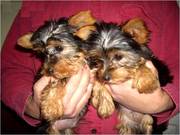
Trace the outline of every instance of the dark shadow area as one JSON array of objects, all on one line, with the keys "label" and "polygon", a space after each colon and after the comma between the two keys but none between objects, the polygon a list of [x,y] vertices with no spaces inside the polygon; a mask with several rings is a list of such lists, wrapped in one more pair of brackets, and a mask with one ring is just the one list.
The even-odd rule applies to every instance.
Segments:
[{"label": "dark shadow area", "polygon": [[31,126],[27,124],[27,123],[17,116],[17,114],[8,108],[1,102],[1,134],[34,134],[36,132],[37,128]]},{"label": "dark shadow area", "polygon": [[168,122],[165,122],[157,126],[156,122],[157,124],[157,120],[154,116],[154,121],[153,130],[152,134],[158,134],[162,135],[165,130],[166,130],[168,126]]},{"label": "dark shadow area", "polygon": [[173,76],[172,76],[168,67],[164,61],[163,63],[163,61],[156,58],[154,58],[153,57],[152,62],[156,68],[158,72],[159,79],[161,86],[162,87],[166,85],[168,84],[166,83],[171,83],[173,79]]},{"label": "dark shadow area", "polygon": [[[48,125],[47,123],[40,126],[36,128],[29,125],[27,123],[17,116],[17,114],[8,108],[1,102],[1,131],[0,133],[3,134],[45,134],[45,130],[47,129]],[[167,128],[167,123],[165,123],[159,126],[154,125],[154,129],[153,134],[162,134]]]}]

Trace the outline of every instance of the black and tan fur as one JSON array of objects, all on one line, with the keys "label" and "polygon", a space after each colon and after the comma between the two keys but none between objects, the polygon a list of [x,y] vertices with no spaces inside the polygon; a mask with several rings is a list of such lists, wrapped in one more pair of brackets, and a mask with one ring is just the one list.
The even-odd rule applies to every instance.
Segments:
[{"label": "black and tan fur", "polygon": [[[152,52],[146,45],[148,38],[148,31],[142,20],[136,18],[120,26],[116,24],[110,23],[101,22],[96,24],[96,30],[91,34],[87,40],[88,45],[90,50],[88,55],[90,60],[90,67],[97,69],[96,76],[100,83],[100,86],[107,83],[111,83],[115,84],[118,83],[122,83],[130,79],[133,79],[132,87],[137,89],[141,93],[145,93],[147,94],[152,92],[158,88],[160,84],[158,78],[145,64],[147,60],[151,60],[153,56]],[[119,116],[120,122],[117,127],[119,131],[119,134],[137,134],[135,133],[151,134],[152,130],[153,120],[151,116],[147,114],[143,114],[129,109],[119,104]],[[93,101],[100,101],[101,87],[95,87],[93,91],[92,103],[96,107],[98,103]],[[99,93],[96,91],[100,91]]]}]

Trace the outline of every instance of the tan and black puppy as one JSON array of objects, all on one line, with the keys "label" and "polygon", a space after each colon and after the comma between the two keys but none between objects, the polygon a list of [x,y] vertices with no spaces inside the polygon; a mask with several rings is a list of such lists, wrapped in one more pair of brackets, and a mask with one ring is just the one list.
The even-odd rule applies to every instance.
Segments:
[{"label": "tan and black puppy", "polygon": [[[49,83],[49,85],[42,91],[40,107],[41,111],[41,117],[50,123],[50,127],[48,129],[47,133],[62,133],[69,134],[73,132],[68,129],[64,131],[58,131],[57,129],[53,129],[52,125],[56,120],[61,119],[63,115],[64,107],[62,103],[62,99],[65,93],[65,87],[68,79],[73,75],[79,71],[87,62],[84,53],[83,48],[84,48],[82,40],[85,40],[93,30],[95,30],[94,24],[96,21],[92,15],[90,11],[82,11],[68,18],[62,18],[59,20],[45,22],[45,24],[39,27],[36,31],[32,33],[28,33],[24,35],[18,39],[18,45],[19,45],[25,48],[34,50],[36,53],[40,53],[44,55],[44,62],[40,72],[41,76],[45,75],[54,77],[56,80]],[[86,109],[84,108],[77,118],[77,122],[85,112]]]},{"label": "tan and black puppy", "polygon": [[[62,118],[63,114],[64,107],[62,101],[62,99],[65,93],[65,86],[67,81],[70,77],[78,72],[86,63],[83,52],[80,48],[80,41],[74,37],[70,27],[67,19],[61,19],[58,21],[51,21],[47,22],[33,33],[26,34],[19,38],[18,44],[25,48],[31,49],[38,53],[42,53],[45,57],[43,66],[41,71],[41,75],[51,76],[55,78],[56,81],[50,82],[46,88],[42,91],[41,98],[40,106],[41,112],[41,117],[50,123],[50,127],[48,129],[48,133],[65,133],[69,134],[70,133],[69,129],[62,132],[58,131],[58,130],[51,127],[55,121]],[[77,120],[82,116],[85,111],[83,110],[78,117]]]},{"label": "tan and black puppy", "polygon": [[[102,86],[107,83],[117,83],[124,82],[130,79],[133,79],[132,87],[137,89],[141,93],[150,93],[160,86],[158,76],[155,75],[145,64],[147,60],[150,60],[154,57],[151,51],[146,45],[149,38],[149,32],[143,21],[140,19],[136,18],[127,22],[120,26],[116,24],[110,23],[101,22],[96,24],[96,30],[91,34],[87,40],[88,45],[90,46],[90,50],[88,54],[90,61],[90,67],[97,68],[96,77],[99,82],[99,87],[94,87],[93,91],[92,104],[97,108],[108,108],[107,104],[101,104],[102,96],[104,91],[108,91]],[[121,105],[120,104],[119,114],[121,121],[118,127],[120,134],[132,134],[139,133],[150,134],[152,131],[153,118],[149,115],[135,112]],[[100,114],[103,112],[99,112]]]}]

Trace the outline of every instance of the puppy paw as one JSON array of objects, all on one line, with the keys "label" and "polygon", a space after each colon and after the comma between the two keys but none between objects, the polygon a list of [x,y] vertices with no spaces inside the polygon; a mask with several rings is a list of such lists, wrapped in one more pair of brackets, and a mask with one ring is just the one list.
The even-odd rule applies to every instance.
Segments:
[{"label": "puppy paw", "polygon": [[101,84],[100,83],[96,81],[94,84],[94,85],[91,98],[91,103],[93,106],[93,107],[97,109],[99,105],[100,97],[100,90]]},{"label": "puppy paw", "polygon": [[55,123],[51,123],[49,127],[48,127],[46,131],[48,135],[49,134],[51,135],[54,134],[58,134],[56,135],[60,134],[60,132],[57,128],[52,125]]},{"label": "puppy paw", "polygon": [[110,94],[105,87],[104,89],[100,91],[100,96],[99,100],[98,113],[100,116],[100,117],[105,118],[111,115],[112,115],[113,111],[114,113],[115,107],[115,106],[112,98]]},{"label": "puppy paw", "polygon": [[142,67],[139,67],[136,71],[132,86],[133,88],[137,88],[140,94],[141,93],[150,93],[152,92],[159,87],[159,83],[158,78],[155,74],[154,75],[150,69],[144,66],[140,66]]},{"label": "puppy paw", "polygon": [[61,129],[60,134],[65,135],[73,135],[74,133],[72,129],[68,128],[63,130],[62,131]]},{"label": "puppy paw", "polygon": [[120,124],[116,127],[118,128],[118,132],[120,135],[124,135],[131,134],[132,133],[131,129],[128,125],[124,124]]},{"label": "puppy paw", "polygon": [[153,125],[152,127],[153,123],[153,118],[149,115],[144,115],[140,124],[140,127],[144,134],[151,134],[153,129]]},{"label": "puppy paw", "polygon": [[97,109],[98,113],[99,116],[103,118],[105,118],[109,116],[114,112],[115,108],[115,106],[112,98],[110,94],[104,85],[103,86],[100,82],[96,81],[94,85],[92,94],[91,101],[92,105]]}]

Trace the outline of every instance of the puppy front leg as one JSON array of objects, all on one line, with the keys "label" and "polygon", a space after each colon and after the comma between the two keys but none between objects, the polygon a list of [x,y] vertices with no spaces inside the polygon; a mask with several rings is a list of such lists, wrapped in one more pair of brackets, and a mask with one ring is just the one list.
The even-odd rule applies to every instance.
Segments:
[{"label": "puppy front leg", "polygon": [[103,86],[100,82],[96,81],[94,86],[93,91],[91,102],[93,106],[97,109],[98,113],[101,116],[99,117],[105,118],[109,116],[114,112],[115,108],[115,106],[112,98],[110,94],[104,85]]},{"label": "puppy front leg", "polygon": [[40,107],[41,111],[41,114],[42,118],[48,121],[51,121],[61,118],[61,117],[63,114],[64,106],[63,108],[62,98],[64,95],[64,90],[63,86],[60,81],[56,81],[58,82],[50,82],[50,84],[42,91]]},{"label": "puppy front leg", "polygon": [[105,118],[111,115],[112,115],[113,111],[114,113],[115,107],[112,96],[110,94],[105,86],[104,85],[100,88],[102,88],[100,92],[100,98],[98,110],[98,114],[103,118]]},{"label": "puppy front leg", "polygon": [[119,134],[151,134],[152,132],[152,128],[153,120],[151,116],[146,114],[141,113],[133,111],[127,108],[126,107],[119,104],[118,117],[119,122],[117,126],[118,131],[119,129]]},{"label": "puppy front leg", "polygon": [[91,103],[93,106],[93,107],[97,109],[99,105],[100,97],[100,83],[96,81],[94,84],[94,86],[92,92],[91,99]]},{"label": "puppy front leg", "polygon": [[130,126],[131,124],[131,120],[129,118],[127,113],[129,112],[125,111],[123,111],[125,110],[120,107],[118,111],[118,123],[116,127],[118,129],[118,133],[121,135],[125,135],[134,133],[136,133],[132,131],[132,127]]},{"label": "puppy front leg", "polygon": [[51,134],[55,134],[60,135],[60,131],[56,128],[54,126],[54,121],[52,121],[48,124],[50,124],[46,131],[47,133],[51,135]]},{"label": "puppy front leg", "polygon": [[48,134],[52,135],[56,134],[54,135],[72,135],[73,134],[73,130],[70,128],[65,129],[61,130],[60,130],[55,127],[54,126],[54,122],[50,122],[50,124],[46,131]]},{"label": "puppy front leg", "polygon": [[151,116],[147,114],[145,115],[144,115],[141,121],[140,126],[141,130],[144,134],[148,135],[152,134],[153,126],[153,120],[152,116]]}]

